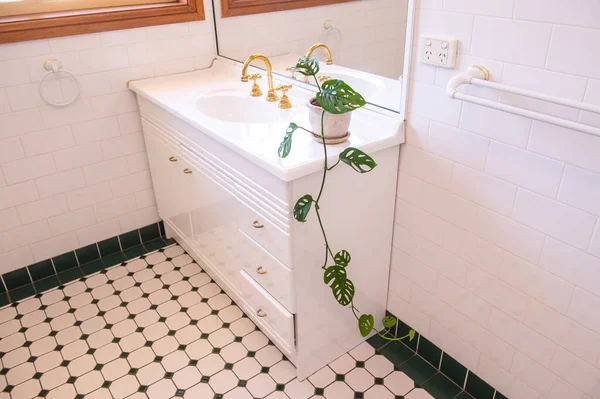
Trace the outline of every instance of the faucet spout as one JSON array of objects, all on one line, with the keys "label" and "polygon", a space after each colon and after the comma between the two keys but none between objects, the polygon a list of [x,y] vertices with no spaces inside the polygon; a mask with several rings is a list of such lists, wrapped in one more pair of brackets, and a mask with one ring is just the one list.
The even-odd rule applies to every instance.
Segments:
[{"label": "faucet spout", "polygon": [[267,96],[267,101],[274,102],[278,100],[279,98],[275,91],[273,83],[272,66],[270,62],[267,57],[262,54],[253,54],[248,57],[244,63],[242,69],[241,82],[248,82],[249,76],[247,73],[247,69],[254,60],[260,60],[264,62],[266,66],[268,78],[268,84],[269,88]]},{"label": "faucet spout", "polygon": [[310,47],[306,54],[306,58],[311,58],[313,52],[318,49],[322,49],[326,56],[326,64],[328,65],[332,65],[333,63],[331,52],[327,45],[326,45],[322,43],[317,43]]}]

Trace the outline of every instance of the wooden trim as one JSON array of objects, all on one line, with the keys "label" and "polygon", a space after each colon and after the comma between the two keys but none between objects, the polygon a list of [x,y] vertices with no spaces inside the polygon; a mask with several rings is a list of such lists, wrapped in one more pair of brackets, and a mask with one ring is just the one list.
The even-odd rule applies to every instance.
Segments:
[{"label": "wooden trim", "polygon": [[221,0],[221,14],[223,18],[230,17],[271,12],[290,10],[349,2],[359,0]]},{"label": "wooden trim", "polygon": [[152,4],[150,5],[89,10],[66,13],[46,14],[15,18],[0,18],[0,43],[7,43],[99,32],[173,23],[201,20],[205,19],[203,0],[181,0],[175,3]]}]

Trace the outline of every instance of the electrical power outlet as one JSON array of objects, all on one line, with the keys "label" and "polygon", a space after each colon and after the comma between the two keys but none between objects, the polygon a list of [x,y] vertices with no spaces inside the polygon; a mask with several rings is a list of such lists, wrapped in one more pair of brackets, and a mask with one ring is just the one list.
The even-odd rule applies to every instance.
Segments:
[{"label": "electrical power outlet", "polygon": [[455,68],[458,41],[455,39],[422,35],[420,38],[420,47],[419,45],[420,61],[423,63],[446,68]]}]

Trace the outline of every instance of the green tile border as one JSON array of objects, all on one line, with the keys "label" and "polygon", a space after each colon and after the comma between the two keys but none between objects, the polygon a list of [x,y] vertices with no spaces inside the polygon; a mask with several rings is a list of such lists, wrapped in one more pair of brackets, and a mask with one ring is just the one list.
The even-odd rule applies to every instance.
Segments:
[{"label": "green tile border", "polygon": [[[413,341],[388,341],[375,334],[367,340],[375,349],[377,353],[383,355],[394,364],[395,370],[404,372],[418,385],[437,398],[444,399],[497,399],[506,398],[502,394],[422,335],[417,332]],[[399,319],[397,325],[386,334],[391,337],[401,337],[406,335],[411,327]],[[385,312],[390,316],[396,317],[389,312]]]},{"label": "green tile border", "polygon": [[161,221],[144,227],[62,254],[52,258],[5,273],[0,276],[0,307],[10,304],[41,293],[72,281],[159,249],[174,242],[165,237],[164,223]]}]

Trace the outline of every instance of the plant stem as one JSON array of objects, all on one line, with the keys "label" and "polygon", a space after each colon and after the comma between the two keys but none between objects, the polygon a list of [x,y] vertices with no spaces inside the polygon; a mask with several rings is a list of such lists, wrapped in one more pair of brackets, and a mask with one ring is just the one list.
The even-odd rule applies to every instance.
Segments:
[{"label": "plant stem", "polygon": [[318,196],[316,200],[317,205],[318,205],[324,189],[328,167],[328,159],[326,143],[325,137],[324,126],[324,120],[325,112],[326,112],[323,108],[321,119],[321,130],[322,138],[324,153],[324,165],[323,176],[321,185]]},{"label": "plant stem", "polygon": [[329,171],[330,171],[334,168],[339,164],[341,160],[339,158],[338,160],[335,164],[328,168],[326,169]]},{"label": "plant stem", "polygon": [[321,92],[321,88],[316,75],[317,74],[313,75],[314,78],[318,89],[319,91],[320,92]]}]

